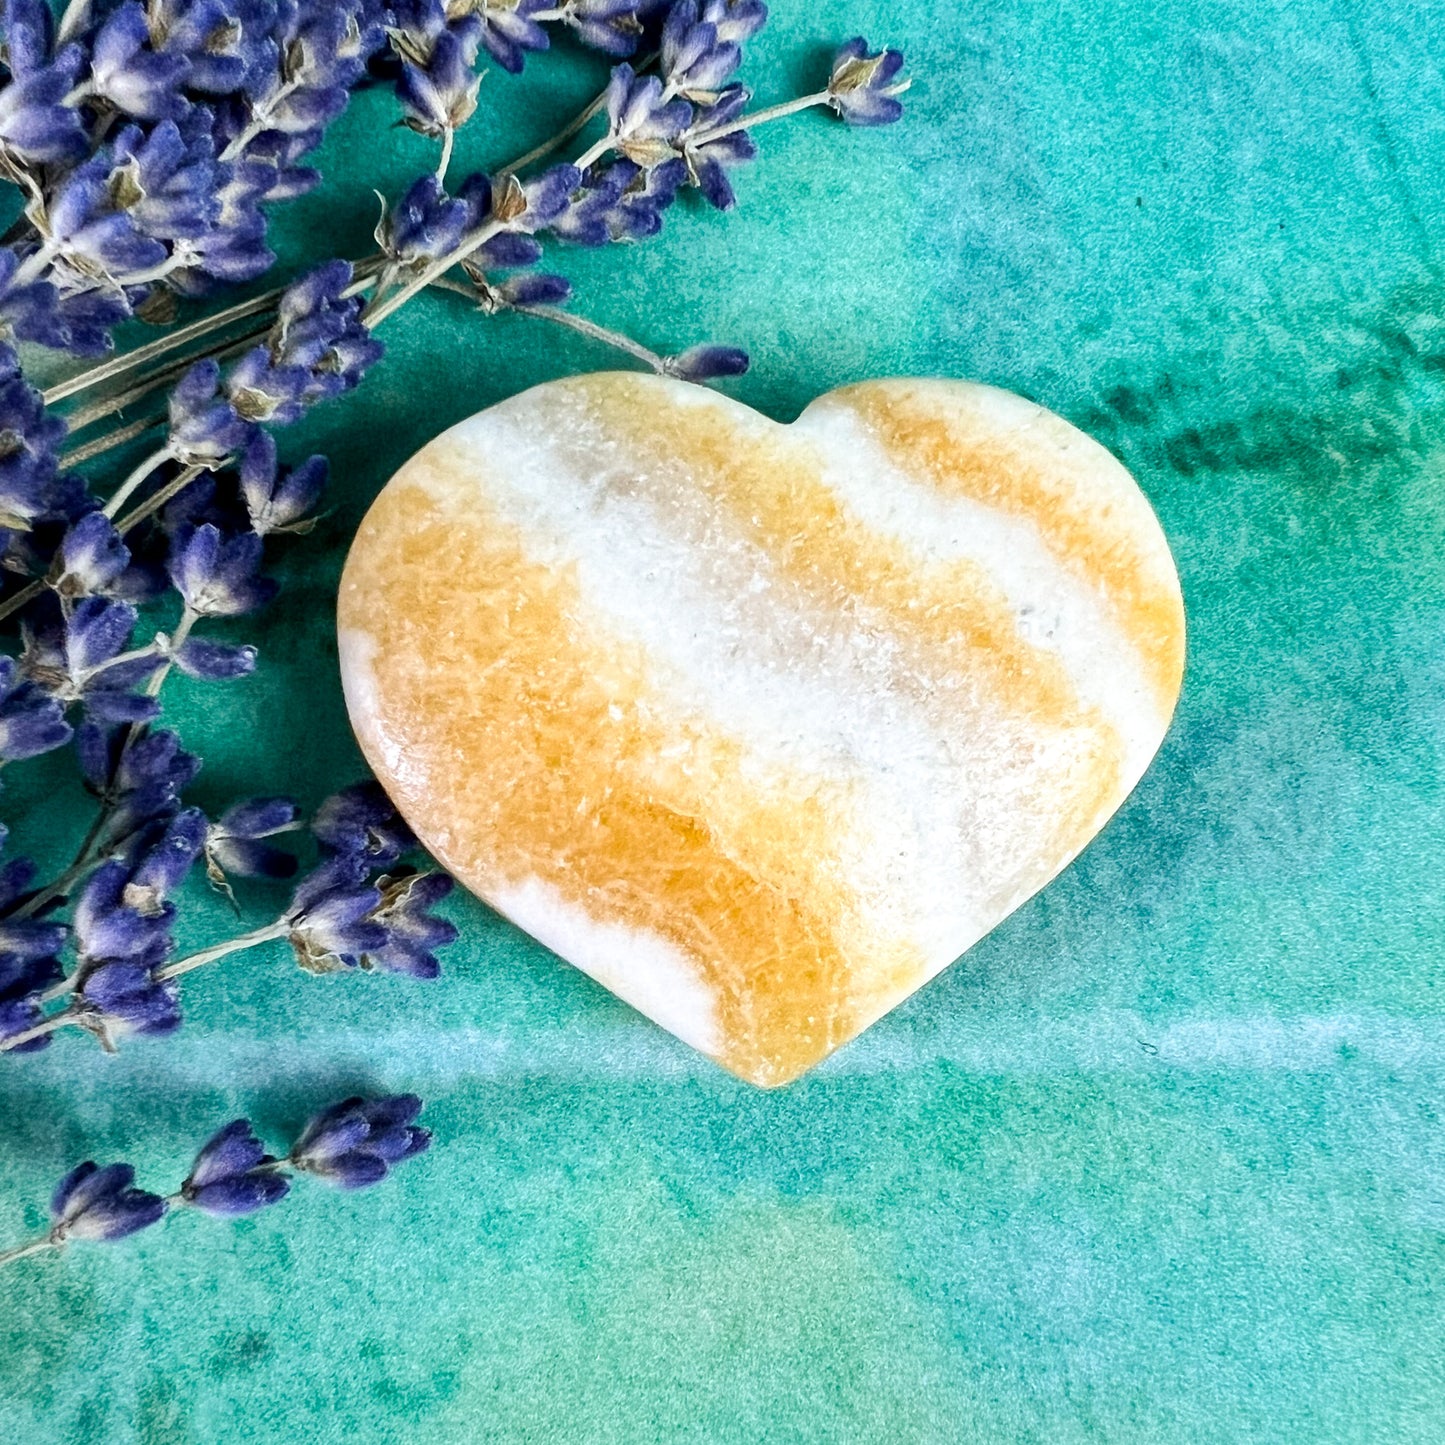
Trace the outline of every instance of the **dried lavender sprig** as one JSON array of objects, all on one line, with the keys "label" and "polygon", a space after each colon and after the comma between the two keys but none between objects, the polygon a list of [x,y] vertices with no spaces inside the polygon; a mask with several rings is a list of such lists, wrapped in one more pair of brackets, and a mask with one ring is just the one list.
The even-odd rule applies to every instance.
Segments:
[{"label": "dried lavender sprig", "polygon": [[[475,277],[471,287],[442,276],[430,284],[437,289],[464,296],[473,301],[484,314],[493,315],[508,311],[558,324],[640,360],[657,374],[695,381],[709,380],[722,376],[740,375],[747,370],[748,360],[746,353],[737,348],[704,344],[673,355],[661,355],[623,333],[549,303],[511,299],[505,286],[497,288]],[[539,280],[558,280],[562,278],[535,277]]]},{"label": "dried lavender sprig", "polygon": [[[120,1034],[169,1032],[181,1022],[175,980],[224,957],[283,938],[289,941],[298,964],[308,972],[383,971],[430,979],[440,972],[435,951],[456,940],[456,928],[430,911],[451,891],[450,878],[399,865],[416,841],[379,787],[370,783],[344,790],[322,804],[309,824],[323,852],[320,862],[298,885],[278,918],[183,957],[171,960],[170,926],[176,912],[168,898],[202,855],[213,883],[229,894],[226,871],[279,877],[294,870],[294,860],[264,841],[299,827],[295,806],[282,798],[238,805],[209,827],[195,809],[179,812],[149,848],[131,859],[122,854],[100,865],[78,897],[73,932],[79,962],[69,976],[50,984],[51,972],[16,999],[0,993],[13,1010],[0,1017],[0,1052],[21,1049],[68,1025],[90,1032],[109,1051]],[[57,951],[66,930],[49,927],[35,947]],[[41,1017],[42,1006],[67,999],[65,1008]],[[22,1004],[31,1011],[28,1017],[13,1011]]]},{"label": "dried lavender sprig", "polygon": [[364,72],[366,59],[384,39],[373,0],[305,0],[283,7],[245,0],[140,5],[128,0],[118,5],[70,7],[56,37],[38,5],[7,6],[11,83],[5,90],[5,171],[31,195],[27,233],[8,233],[19,249],[0,252],[0,309],[13,332],[46,345],[84,352],[106,348],[110,326],[141,309],[157,320],[155,281],[187,295],[261,273],[274,259],[266,249],[263,204],[299,195],[318,178],[294,163],[319,140]]},{"label": "dried lavender sprig", "polygon": [[[677,130],[666,138],[666,145],[689,158],[704,147],[814,107],[827,106],[852,124],[883,125],[898,117],[898,100],[911,82],[896,78],[903,61],[898,51],[886,49],[872,54],[860,38],[839,47],[826,88],[746,114],[732,108],[726,121]],[[365,316],[369,325],[378,325],[438,276],[470,256],[509,225],[493,220],[468,236],[449,256],[437,258],[420,274],[389,296],[377,296]],[[557,136],[498,171],[501,177],[510,175],[554,149],[561,141],[575,134],[616,95],[616,79]],[[625,141],[614,128],[578,156],[575,169],[582,170]],[[357,265],[377,266],[382,258],[372,256]],[[668,87],[659,87],[657,97],[668,95]]]},{"label": "dried lavender sprig", "polygon": [[353,1096],[314,1114],[282,1158],[268,1154],[249,1119],[240,1118],[226,1125],[203,1145],[179,1189],[166,1197],[135,1188],[133,1166],[122,1162],[99,1168],[89,1160],[69,1172],[56,1188],[50,1204],[51,1226],[45,1234],[0,1253],[0,1266],[65,1247],[73,1241],[114,1242],[155,1225],[176,1208],[190,1208],[218,1218],[242,1217],[275,1205],[289,1193],[293,1178],[309,1175],[348,1191],[368,1187],[383,1180],[396,1166],[426,1151],[432,1140],[431,1132],[415,1123],[423,1103],[416,1095],[405,1094],[368,1099]]},{"label": "dried lavender sprig", "polygon": [[[294,282],[288,282],[220,311],[212,313],[106,362],[87,369],[43,392],[43,399],[48,406],[71,398],[106,382],[121,377],[218,330],[274,311]],[[386,259],[378,253],[353,262],[352,295],[366,289],[372,275]],[[210,351],[199,351],[185,358],[182,367],[210,355]],[[73,415],[67,419],[72,431],[80,426]],[[178,364],[168,361],[167,367]]]}]

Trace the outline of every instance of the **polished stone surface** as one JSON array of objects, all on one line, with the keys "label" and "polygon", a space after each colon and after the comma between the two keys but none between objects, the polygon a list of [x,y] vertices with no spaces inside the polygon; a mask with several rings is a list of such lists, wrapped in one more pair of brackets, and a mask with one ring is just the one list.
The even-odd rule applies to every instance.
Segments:
[{"label": "polished stone surface", "polygon": [[757,1085],[786,1083],[849,1040],[940,971],[1058,873],[1098,831],[1142,775],[1165,733],[1181,684],[1185,622],[1173,560],[1147,500],[1109,452],[1057,416],[1005,391],[956,381],[867,381],[823,396],[786,428],[715,392],[658,377],[610,372],[537,386],[453,427],[408,461],[372,506],[349,556],[338,605],[343,675],[350,717],[369,760],[427,846],[470,888],[531,934],[690,1044]]}]

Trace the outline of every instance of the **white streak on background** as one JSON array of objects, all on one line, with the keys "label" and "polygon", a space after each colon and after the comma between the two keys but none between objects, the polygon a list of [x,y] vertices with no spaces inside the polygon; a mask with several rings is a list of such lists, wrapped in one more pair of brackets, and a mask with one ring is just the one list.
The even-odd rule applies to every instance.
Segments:
[{"label": "white streak on background", "polygon": [[[906,1072],[921,1076],[940,1063],[981,1075],[1028,1077],[1240,1072],[1311,1073],[1372,1066],[1394,1070],[1445,1072],[1445,1021],[1376,1014],[1205,1017],[1152,1026],[1126,1010],[1058,1019],[1021,1015],[974,1025],[958,1021],[937,1032],[879,1024],[803,1079],[842,1085],[848,1079]],[[355,1072],[406,1081],[418,1091],[475,1080],[550,1080],[560,1083],[724,1081],[720,1068],[639,1018],[629,1023],[576,1023],[518,1034],[475,1027],[444,1029],[416,1024],[393,1030],[346,1030],[258,1037],[203,1032],[196,1026],[162,1043],[133,1040],[105,1068],[117,1087],[149,1082],[161,1088],[251,1089],[276,1085],[297,1074]],[[16,1087],[72,1086],[76,1040],[63,1040],[45,1054],[17,1061]]]}]

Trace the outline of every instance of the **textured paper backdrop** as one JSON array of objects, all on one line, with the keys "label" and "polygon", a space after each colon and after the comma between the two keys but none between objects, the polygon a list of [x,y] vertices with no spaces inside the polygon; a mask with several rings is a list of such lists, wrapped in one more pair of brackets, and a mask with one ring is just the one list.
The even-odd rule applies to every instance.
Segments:
[{"label": "textured paper backdrop", "polygon": [[[314,1105],[360,1087],[421,1092],[437,1147],[376,1191],[349,1198],[305,1187],[274,1212],[236,1225],[183,1216],[131,1243],[27,1261],[0,1278],[0,1438],[21,1442],[726,1442],[1423,1441],[1445,1439],[1445,1021],[1441,754],[1445,723],[1445,12],[1435,0],[1174,0],[996,5],[782,0],[749,68],[766,101],[811,83],[833,42],[857,30],[906,49],[917,81],[904,125],[852,134],[816,115],[768,130],[731,219],[680,206],[663,238],[623,253],[566,255],[581,310],[666,350],[706,338],[746,344],[755,368],[732,392],[782,420],[823,389],[872,375],[938,372],[1016,388],[1090,430],[1134,470],[1174,544],[1192,624],[1189,674],[1174,731],[1132,801],[1068,873],[924,991],[802,1083],[769,1095],[736,1083],[472,902],[452,910],[465,933],[440,982],[300,976],[277,947],[188,979],[186,1031],[106,1059],[79,1037],[0,1066],[0,1239],[33,1232],[53,1181],[78,1159],[130,1157],[151,1186],[173,1188],[202,1137],[241,1111],[278,1143]],[[614,358],[536,321],[484,319],[439,296],[386,326],[390,355],[361,392],[284,437],[289,455],[328,450],[338,475],[334,513],[284,558],[285,593],[257,628],[264,664],[254,679],[205,691],[178,679],[175,715],[207,760],[196,801],[216,805],[247,789],[317,797],[358,770],[338,689],[330,611],[347,536],[391,469],[440,428],[522,386]],[[328,187],[286,211],[287,257],[367,251],[377,186],[392,194],[432,160],[378,93],[356,104],[323,155]],[[515,81],[494,70],[458,150],[458,172],[500,161],[551,130],[595,86],[595,66],[558,52]],[[3,810],[23,844],[51,858],[86,810],[39,762],[7,770]]]}]

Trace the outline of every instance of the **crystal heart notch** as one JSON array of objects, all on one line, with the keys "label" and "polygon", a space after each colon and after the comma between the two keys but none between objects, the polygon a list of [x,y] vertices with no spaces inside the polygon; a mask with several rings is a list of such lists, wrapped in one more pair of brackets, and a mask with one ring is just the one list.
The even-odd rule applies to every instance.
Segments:
[{"label": "crystal heart notch", "polygon": [[1141,776],[1163,738],[1181,686],[1184,613],[1170,550],[1146,498],[1111,454],[1058,417],[1008,392],[948,380],[864,382],[823,396],[786,427],[712,391],[660,377],[607,372],[543,384],[460,423],[424,448],[388,483],[363,522],[347,562],[338,606],[342,671],[350,718],[369,761],[421,839],[462,882],[515,923],[670,1031],[745,1079],[767,1087],[795,1079],[938,973],[1059,872],[1103,826]]}]

